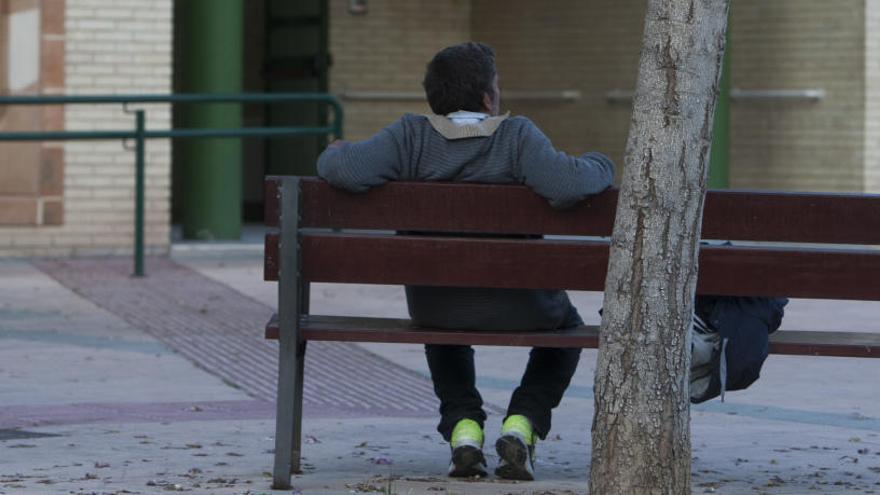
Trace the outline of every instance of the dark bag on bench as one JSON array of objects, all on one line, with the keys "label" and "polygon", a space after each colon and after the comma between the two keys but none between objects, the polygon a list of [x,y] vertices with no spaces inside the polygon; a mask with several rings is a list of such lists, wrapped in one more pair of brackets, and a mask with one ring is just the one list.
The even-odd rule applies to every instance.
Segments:
[{"label": "dark bag on bench", "polygon": [[709,363],[702,367],[703,375],[692,367],[691,384],[691,403],[700,403],[721,395],[723,401],[725,391],[745,389],[759,378],[761,368],[768,355],[770,334],[777,330],[781,324],[788,298],[717,296],[697,296],[695,306],[695,328],[693,334],[694,339],[702,339],[715,343]]}]

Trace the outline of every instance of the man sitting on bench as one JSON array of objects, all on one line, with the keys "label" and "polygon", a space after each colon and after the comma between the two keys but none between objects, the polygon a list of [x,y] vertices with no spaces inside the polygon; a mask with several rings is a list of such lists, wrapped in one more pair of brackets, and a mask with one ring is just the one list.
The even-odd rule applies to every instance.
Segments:
[{"label": "man sitting on bench", "polygon": [[[487,45],[470,42],[449,47],[436,54],[427,67],[423,85],[434,116],[406,115],[363,142],[335,142],[318,159],[318,174],[334,186],[359,193],[389,181],[446,181],[527,185],[557,208],[566,208],[612,185],[613,165],[609,158],[597,152],[575,157],[555,150],[550,141],[529,119],[519,116],[499,115],[499,90],[493,50]],[[414,325],[453,329],[494,330],[539,330],[566,329],[583,323],[564,290],[525,290],[410,286],[406,288],[408,307]],[[500,461],[495,473],[502,478],[533,480],[535,441],[546,437],[551,427],[551,410],[558,405],[576,369],[581,349],[532,348],[520,386],[513,393],[496,447]],[[427,360],[440,406],[441,419],[438,430],[449,443],[453,452],[448,475],[460,477],[487,475],[487,466],[482,452],[485,415],[476,385],[473,350],[470,346],[448,345],[426,345]]]}]

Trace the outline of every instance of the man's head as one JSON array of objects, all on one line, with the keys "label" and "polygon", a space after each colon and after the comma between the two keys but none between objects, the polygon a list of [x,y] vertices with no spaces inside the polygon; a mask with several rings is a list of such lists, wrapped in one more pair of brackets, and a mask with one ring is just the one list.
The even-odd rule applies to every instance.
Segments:
[{"label": "man's head", "polygon": [[499,111],[499,94],[494,50],[483,43],[469,42],[447,47],[436,54],[428,64],[423,84],[429,104],[434,113],[444,115],[460,110],[489,113],[496,116]]}]

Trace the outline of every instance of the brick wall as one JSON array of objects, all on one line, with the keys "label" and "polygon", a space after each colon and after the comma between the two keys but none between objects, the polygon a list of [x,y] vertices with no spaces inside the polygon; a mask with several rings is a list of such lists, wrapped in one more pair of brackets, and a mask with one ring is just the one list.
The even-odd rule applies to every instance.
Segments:
[{"label": "brick wall", "polygon": [[[606,93],[613,90],[633,90],[641,43],[644,0],[611,0],[535,2],[527,0],[483,0],[474,3],[473,38],[489,43],[496,49],[503,110],[528,116],[547,134],[557,148],[570,153],[580,153],[590,150],[602,151],[612,157],[620,170],[630,117],[630,104],[608,103]],[[582,95],[577,101],[524,101],[505,98],[505,91],[560,91],[577,90]]]},{"label": "brick wall", "polygon": [[[122,93],[167,93],[171,91],[172,0],[66,0],[65,17],[65,93],[71,94]],[[92,141],[64,143],[64,222],[62,226],[0,227],[0,255],[57,255],[131,252],[133,244],[134,202],[133,197],[134,155],[119,142]],[[170,147],[167,141],[151,140],[147,143],[146,200],[146,241],[149,252],[167,252],[169,240]],[[123,112],[120,105],[69,106],[63,117],[66,130],[118,129],[133,128],[134,116]],[[148,128],[165,129],[170,127],[170,112],[167,105],[146,106]]]},{"label": "brick wall", "polygon": [[345,135],[347,139],[364,139],[407,112],[428,113],[429,109],[423,98],[422,80],[425,65],[435,53],[444,47],[470,39],[471,0],[370,0],[367,14],[355,15],[348,13],[349,2],[345,0],[331,0],[330,5],[330,49],[333,59],[330,75],[330,91],[336,93],[382,91],[415,94],[419,99],[389,98],[367,101],[356,99],[345,99]]},{"label": "brick wall", "polygon": [[[14,95],[27,95],[62,92],[63,83],[64,43],[63,0],[19,0],[14,2],[3,0],[0,4],[0,93]],[[0,149],[0,228],[17,225],[60,225],[63,220],[63,154],[58,143],[20,142],[2,142]],[[63,127],[63,110],[57,107],[22,106],[18,105],[0,108],[0,131],[23,131],[58,130]]]},{"label": "brick wall", "polygon": [[[408,99],[390,97],[373,101],[344,98],[346,113],[346,138],[364,139],[406,112],[425,113],[430,111],[424,102],[421,84],[425,65],[435,52],[446,46],[468,40],[484,41],[496,48],[502,94],[502,110],[529,116],[548,134],[558,148],[573,153],[594,149],[602,150],[618,158],[622,157],[630,115],[628,105],[610,104],[604,99],[608,89],[632,89],[641,38],[643,1],[635,0],[596,0],[592,2],[563,1],[544,3],[516,0],[446,1],[442,2],[390,0],[370,2],[367,15],[350,15],[347,10],[347,2],[337,0],[330,3],[330,43],[334,61],[330,76],[331,91],[343,95],[355,92],[382,92],[413,96]],[[504,97],[506,92],[539,92],[577,90],[582,95],[578,101],[531,101]]]},{"label": "brick wall", "polygon": [[872,193],[880,193],[880,3],[875,0],[865,0],[866,6],[865,22],[866,44],[865,58],[866,64],[865,71],[866,91],[865,120],[865,191]]},{"label": "brick wall", "polygon": [[819,102],[793,101],[739,101],[732,104],[731,171],[731,186],[793,190],[848,191],[861,192],[864,188],[864,61],[865,0],[780,0],[769,2],[762,0],[741,0],[732,3],[732,84],[734,88],[753,90],[768,89],[825,89],[826,97]]},{"label": "brick wall", "polygon": [[[351,139],[364,139],[405,112],[428,113],[420,85],[426,61],[441,47],[471,39],[485,41],[497,48],[503,109],[527,115],[542,127],[558,148],[574,154],[593,148],[610,154],[620,167],[630,118],[629,103],[609,101],[608,92],[633,89],[641,41],[643,0],[610,0],[535,2],[524,0],[373,0],[366,15],[349,14],[347,0],[330,1],[331,91],[337,93],[384,92],[387,96],[376,100],[346,99],[346,136]],[[799,190],[880,191],[880,3],[869,0],[776,0],[739,0],[731,6],[733,86],[740,89],[825,89],[826,97],[820,102],[737,101],[732,105],[731,186]],[[44,53],[64,47],[64,71],[45,63],[40,77],[57,76],[68,94],[113,93],[168,93],[171,89],[172,0],[65,0],[63,31],[43,33]],[[51,212],[63,225],[0,227],[0,255],[130,252],[133,234],[133,154],[112,141],[50,145],[51,160],[64,161],[63,210]],[[170,158],[168,142],[148,142],[147,199],[147,242],[153,252],[168,250]],[[51,108],[44,112],[42,123],[63,122],[67,129],[130,128],[134,118],[112,105],[70,107],[65,114]],[[531,101],[504,98],[505,92],[578,90],[580,99]],[[148,106],[148,126],[166,129],[170,124],[168,106]],[[63,0],[39,0],[40,5],[62,5]],[[43,16],[59,12],[46,9]]]},{"label": "brick wall", "polygon": [[[731,109],[731,187],[797,190],[862,191],[865,164],[864,107],[864,0],[776,0],[740,0],[731,4],[733,87],[748,90],[824,89],[827,97],[819,102],[797,101],[735,100]],[[525,0],[485,0],[473,3],[474,38],[488,42],[497,49],[502,92],[512,90],[579,90],[582,99],[572,102],[504,102],[503,107],[531,117],[547,133],[557,147],[573,154],[592,148],[608,153],[620,167],[629,126],[630,102],[610,102],[605,95],[614,90],[631,91],[634,87],[641,41],[644,2],[636,0],[612,0],[536,2]],[[876,11],[878,3],[867,2]],[[878,32],[876,25],[867,32]]]}]

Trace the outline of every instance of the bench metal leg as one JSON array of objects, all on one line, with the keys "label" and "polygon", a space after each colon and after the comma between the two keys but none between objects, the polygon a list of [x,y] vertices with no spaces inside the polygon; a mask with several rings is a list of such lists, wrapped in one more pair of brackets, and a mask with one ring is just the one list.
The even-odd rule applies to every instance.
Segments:
[{"label": "bench metal leg", "polygon": [[279,334],[279,367],[277,400],[275,457],[273,472],[273,489],[290,489],[291,471],[299,471],[301,446],[302,394],[304,346],[299,337],[299,332],[301,297],[298,232],[299,214],[299,178],[287,177],[282,180],[281,191],[281,234],[278,294]]},{"label": "bench metal leg", "polygon": [[291,473],[301,473],[302,439],[303,433],[302,429],[303,407],[303,385],[306,342],[302,342],[298,350],[296,359],[297,367],[294,383],[293,398],[292,433],[292,446]]},{"label": "bench metal leg", "polygon": [[[293,405],[293,424],[292,429],[293,433],[292,454],[291,472],[296,473],[301,473],[302,441],[303,432],[302,428],[303,410],[303,395],[304,373],[305,356],[307,347],[307,341],[302,341],[297,350],[297,363],[296,378],[294,382]],[[301,281],[299,288],[299,294],[300,298],[299,307],[299,312],[302,316],[309,314],[310,296],[310,284],[306,281]]]},{"label": "bench metal leg", "polygon": [[[294,432],[296,393],[295,383],[303,382],[298,371],[302,369],[294,342],[289,337],[280,343],[278,387],[277,394],[276,430],[272,489],[290,489],[291,473],[293,469],[292,458],[294,443]],[[297,455],[296,463],[298,468],[299,460]]]}]

